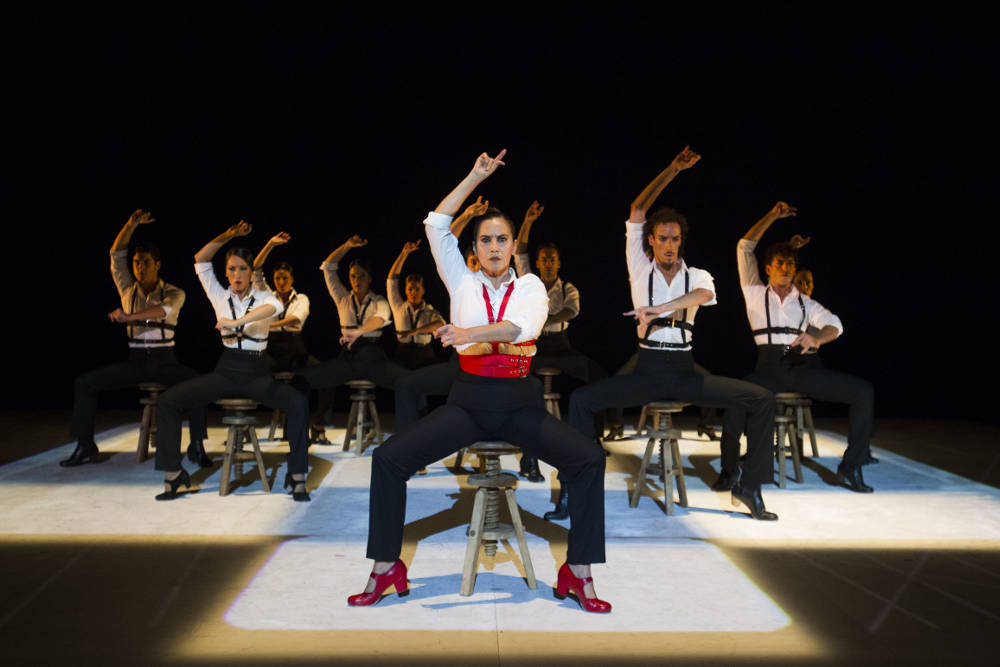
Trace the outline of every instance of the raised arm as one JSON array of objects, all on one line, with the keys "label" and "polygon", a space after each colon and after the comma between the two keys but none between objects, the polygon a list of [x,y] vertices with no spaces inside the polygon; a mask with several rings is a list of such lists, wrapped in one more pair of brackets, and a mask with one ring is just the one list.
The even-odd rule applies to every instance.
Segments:
[{"label": "raised arm", "polygon": [[265,303],[249,311],[241,317],[234,320],[227,318],[219,318],[215,327],[220,330],[229,329],[234,329],[261,320],[272,317],[277,311],[276,307],[269,303]]},{"label": "raised arm", "polygon": [[268,240],[268,241],[255,258],[253,265],[254,271],[262,270],[268,256],[275,247],[286,244],[290,241],[290,235],[286,232],[280,232]]},{"label": "raised arm", "polygon": [[449,216],[455,216],[461,206],[479,184],[491,175],[501,166],[506,165],[502,160],[506,153],[506,149],[502,149],[494,159],[484,152],[478,157],[472,169],[466,177],[439,203],[433,212]]},{"label": "raised arm", "polygon": [[127,250],[131,238],[135,230],[139,225],[148,224],[154,222],[155,220],[150,213],[141,209],[137,209],[130,216],[114,240],[110,250],[111,253]]},{"label": "raised arm", "polygon": [[390,269],[387,280],[394,280],[399,278],[404,264],[409,255],[419,249],[421,240],[414,242],[406,242],[403,247],[399,255],[394,262]]},{"label": "raised arm", "polygon": [[252,225],[243,220],[231,226],[224,232],[209,242],[195,254],[195,263],[202,263],[211,262],[215,255],[221,247],[234,238],[245,236],[249,234],[252,230]]},{"label": "raised arm", "polygon": [[481,196],[477,196],[476,202],[470,205],[451,223],[450,230],[455,237],[459,237],[470,220],[475,217],[483,214],[489,209],[489,200],[483,201]]},{"label": "raised arm", "polygon": [[360,247],[367,245],[368,241],[362,238],[358,235],[354,235],[330,253],[323,264],[339,263],[344,256],[353,248]]},{"label": "raised arm", "polygon": [[523,251],[527,251],[530,232],[534,223],[540,216],[544,209],[537,200],[534,200],[525,215],[517,237],[518,248]]},{"label": "raised arm", "polygon": [[660,174],[656,176],[636,198],[631,205],[629,221],[635,223],[645,223],[647,212],[666,186],[675,178],[678,173],[691,167],[699,161],[701,156],[686,146]]},{"label": "raised arm", "polygon": [[350,249],[364,246],[369,242],[365,239],[363,239],[358,235],[353,235],[340,246],[330,253],[322,265],[324,272],[324,276],[328,291],[335,302],[339,299],[347,295],[348,291],[339,278],[337,271],[337,266]]},{"label": "raised arm", "polygon": [[758,242],[773,223],[780,219],[791,217],[797,215],[797,208],[793,207],[782,201],[778,201],[766,215],[759,220],[746,232],[742,238],[749,241]]}]

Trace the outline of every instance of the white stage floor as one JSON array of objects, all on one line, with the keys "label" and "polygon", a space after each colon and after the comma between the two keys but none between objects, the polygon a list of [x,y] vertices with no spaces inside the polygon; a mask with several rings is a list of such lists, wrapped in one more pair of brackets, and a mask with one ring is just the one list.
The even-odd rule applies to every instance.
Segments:
[{"label": "white stage floor", "polygon": [[[865,477],[876,493],[865,496],[826,484],[814,468],[834,471],[845,446],[844,437],[819,431],[820,456],[804,467],[805,482],[763,489],[767,507],[780,515],[778,522],[757,522],[690,472],[695,468],[711,483],[718,460],[718,443],[695,438],[692,432],[680,444],[685,463],[689,505],[666,517],[658,481],[632,510],[627,499],[646,440],[611,442],[605,496],[608,563],[593,567],[599,594],[617,606],[611,616],[581,614],[572,600],[555,601],[550,590],[565,549],[566,522],[551,524],[539,519],[552,505],[554,470],[542,463],[546,483],[521,482],[518,491],[539,588],[527,589],[515,544],[502,546],[495,561],[482,557],[475,595],[467,598],[457,595],[465,546],[465,525],[471,509],[471,490],[441,462],[410,481],[404,559],[409,563],[412,594],[403,600],[393,596],[366,610],[348,608],[344,598],[362,587],[371,564],[365,558],[370,449],[362,456],[340,451],[340,445],[311,447],[310,503],[296,503],[281,491],[286,443],[262,443],[269,464],[281,465],[273,476],[280,489],[265,494],[253,464],[244,464],[243,479],[249,482],[226,497],[218,496],[220,466],[195,474],[195,490],[172,502],[155,502],[162,478],[150,461],[134,464],[137,424],[111,430],[98,436],[99,448],[111,458],[102,464],[63,469],[56,464],[73,450],[70,444],[0,467],[0,535],[289,535],[226,609],[224,622],[239,628],[286,630],[356,629],[623,632],[771,632],[789,624],[788,615],[712,543],[720,540],[812,543],[953,544],[1000,539],[1000,491],[878,449],[873,452],[882,462],[865,468]],[[207,450],[216,459],[221,458],[222,429],[211,429]],[[289,605],[281,601],[293,589],[302,604]],[[504,458],[504,469],[517,470],[516,459]],[[344,431],[327,430],[336,442]]]}]

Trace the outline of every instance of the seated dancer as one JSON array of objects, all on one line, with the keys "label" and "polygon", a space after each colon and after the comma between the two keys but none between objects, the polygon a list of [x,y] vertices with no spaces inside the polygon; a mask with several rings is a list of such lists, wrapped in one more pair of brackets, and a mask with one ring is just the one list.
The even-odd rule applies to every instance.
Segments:
[{"label": "seated dancer", "polygon": [[385,298],[370,291],[372,276],[371,263],[365,259],[354,259],[349,267],[350,292],[343,284],[338,275],[339,263],[350,249],[366,245],[368,241],[355,234],[332,252],[321,265],[329,292],[337,308],[341,326],[341,336],[339,341],[343,348],[336,358],[302,370],[298,373],[314,389],[321,389],[317,408],[313,415],[309,441],[321,444],[329,444],[325,434],[324,415],[333,402],[335,387],[351,380],[368,380],[380,387],[393,388],[397,379],[406,373],[405,369],[389,361],[380,343],[383,327],[391,323],[392,317],[389,303]]},{"label": "seated dancer", "polygon": [[[867,380],[825,368],[816,352],[820,346],[839,337],[843,331],[841,320],[813,299],[800,293],[792,282],[795,275],[798,247],[804,244],[803,240],[771,245],[764,254],[764,261],[768,284],[762,283],[754,250],[767,229],[777,220],[797,215],[797,209],[779,201],[764,217],[754,224],[739,242],[737,249],[738,268],[748,317],[758,352],[756,370],[745,379],[776,392],[798,392],[819,400],[846,403],[850,406],[848,445],[837,471],[837,482],[855,492],[868,493],[874,490],[863,481],[862,468],[868,457],[874,417],[874,389]],[[724,417],[721,478],[734,478],[738,466],[739,440],[745,419],[743,411],[737,408],[727,411]],[[816,333],[807,332],[807,326],[815,326]]]},{"label": "seated dancer", "polygon": [[158,439],[155,469],[165,472],[165,491],[156,496],[156,500],[173,500],[179,496],[178,490],[181,486],[190,487],[190,477],[181,464],[179,452],[181,410],[209,404],[222,397],[246,397],[287,413],[287,434],[290,446],[284,488],[292,490],[294,501],[310,500],[305,483],[308,468],[306,427],[308,416],[307,396],[290,385],[273,380],[265,354],[269,329],[268,320],[283,310],[282,304],[271,292],[252,289],[252,252],[246,248],[236,247],[227,250],[225,270],[230,287],[224,289],[215,276],[212,260],[220,248],[234,238],[245,236],[253,229],[250,224],[240,221],[208,243],[195,256],[195,270],[215,313],[224,348],[214,371],[176,385],[160,396],[157,409]]},{"label": "seated dancer", "polygon": [[274,363],[274,370],[281,372],[293,371],[305,366],[309,358],[302,336],[302,330],[309,313],[309,297],[294,290],[294,268],[287,262],[280,262],[274,267],[272,275],[275,287],[272,291],[264,276],[263,267],[269,254],[276,246],[287,244],[291,236],[285,232],[281,232],[270,239],[254,260],[253,284],[255,289],[270,292],[277,296],[284,308],[279,319],[272,319],[269,324],[268,353]]},{"label": "seated dancer", "polygon": [[[459,372],[457,353],[452,355],[447,361],[426,366],[404,376],[397,381],[395,389],[395,417],[396,431],[400,432],[408,426],[416,422],[426,408],[428,396],[447,396]],[[485,213],[489,208],[489,201],[483,201],[481,195],[474,203],[470,205],[451,223],[450,231],[457,240],[470,220]],[[481,269],[473,245],[466,247],[465,256],[466,267],[470,273],[476,273]]]},{"label": "seated dancer", "polygon": [[399,278],[404,264],[409,255],[419,248],[419,241],[406,243],[391,268],[387,280],[387,294],[397,332],[397,344],[394,360],[408,369],[412,370],[435,363],[436,359],[431,343],[434,331],[445,323],[444,319],[435,308],[424,300],[425,291],[423,275],[415,273],[407,276],[405,282],[405,300],[401,295],[399,289]]},{"label": "seated dancer", "polygon": [[[607,376],[596,362],[571,347],[568,335],[569,321],[578,316],[580,311],[580,297],[576,286],[559,278],[559,270],[561,266],[559,248],[553,243],[542,243],[536,249],[535,264],[538,275],[547,289],[549,313],[541,334],[536,342],[538,351],[533,360],[535,368],[557,368],[565,375],[584,384]],[[545,208],[536,199],[525,214],[517,239],[519,252],[515,255],[515,265],[518,275],[522,276],[531,272],[528,251],[529,238],[533,225]],[[536,458],[524,455],[520,460],[520,474],[535,482],[543,481]],[[563,502],[561,519],[567,518],[567,511]]]},{"label": "seated dancer", "polygon": [[[107,315],[112,321],[126,324],[129,349],[128,361],[107,365],[76,377],[70,433],[78,442],[71,457],[60,462],[62,467],[72,467],[87,463],[98,463],[98,449],[94,439],[94,421],[97,408],[97,394],[102,391],[126,388],[144,382],[154,382],[169,385],[197,376],[197,372],[177,363],[174,350],[174,336],[179,314],[185,300],[185,292],[176,286],[164,282],[160,277],[161,260],[159,250],[150,243],[137,243],[133,251],[131,274],[128,265],[128,246],[135,229],[140,225],[152,223],[156,219],[142,209],[134,211],[116,237],[111,248],[111,274],[123,305]],[[190,442],[187,453],[189,460],[203,467],[211,466],[202,442],[207,436],[204,407],[199,406],[191,411],[189,418]]]},{"label": "seated dancer", "polygon": [[371,498],[367,556],[375,561],[365,592],[347,598],[350,605],[373,605],[390,585],[401,595],[407,593],[407,567],[398,559],[402,545],[407,480],[418,469],[478,440],[505,440],[557,466],[563,485],[572,486],[567,561],[559,570],[556,592],[560,597],[572,592],[585,611],[610,612],[611,605],[595,597],[589,564],[604,561],[604,504],[603,485],[604,455],[598,446],[546,412],[542,406],[536,384],[530,384],[527,377],[536,335],[541,331],[547,312],[545,287],[533,274],[518,278],[508,264],[516,248],[513,226],[501,212],[492,208],[473,222],[473,240],[482,268],[478,274],[467,271],[455,237],[449,230],[449,221],[475,187],[502,165],[503,151],[494,159],[482,153],[470,172],[425,220],[430,249],[451,298],[451,324],[442,327],[433,335],[458,351],[462,369],[445,405],[390,439],[373,453],[370,493]]},{"label": "seated dancer", "polygon": [[[773,520],[778,517],[765,509],[760,489],[762,483],[772,480],[772,428],[775,398],[771,392],[748,382],[712,375],[702,375],[695,372],[692,356],[693,323],[698,307],[716,303],[713,277],[706,271],[687,266],[682,258],[687,232],[687,220],[671,208],[662,208],[646,216],[646,212],[668,183],[680,172],[694,165],[701,157],[687,147],[634,199],[626,229],[626,254],[634,310],[627,312],[638,320],[639,356],[637,367],[632,374],[615,376],[577,389],[571,396],[569,423],[589,437],[594,438],[594,416],[604,408],[640,405],[655,400],[676,400],[714,407],[741,407],[749,412],[748,454],[741,481],[732,487],[732,504],[745,503],[754,519]],[[644,245],[651,253],[652,259],[644,250]]]}]

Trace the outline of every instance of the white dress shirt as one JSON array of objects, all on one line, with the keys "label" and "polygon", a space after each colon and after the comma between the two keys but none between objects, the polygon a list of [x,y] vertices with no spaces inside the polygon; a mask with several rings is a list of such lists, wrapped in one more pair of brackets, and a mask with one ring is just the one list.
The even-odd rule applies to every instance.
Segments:
[{"label": "white dress shirt", "polygon": [[[451,216],[430,212],[425,220],[425,230],[439,274],[449,292],[451,321],[456,327],[467,328],[490,324],[483,294],[484,285],[495,317],[498,316],[500,306],[507,289],[512,282],[514,286],[502,319],[519,327],[521,333],[511,342],[518,343],[535,339],[540,333],[548,314],[548,299],[544,285],[533,273],[518,278],[513,268],[508,270],[508,276],[499,288],[494,288],[492,283],[481,271],[473,273],[467,267],[456,238],[450,231]],[[455,346],[460,352],[471,344]]]},{"label": "white dress shirt", "polygon": [[[714,280],[711,274],[704,270],[687,266],[684,260],[680,260],[680,269],[668,284],[663,274],[657,267],[655,260],[649,258],[643,250],[643,224],[626,222],[626,256],[630,281],[631,295],[634,308],[652,305],[656,306],[670,301],[696,289],[706,289],[712,293],[711,300],[701,305],[707,306],[716,304]],[[692,332],[675,327],[661,327],[654,330],[648,337],[649,341],[674,344],[689,343],[686,347],[668,348],[677,351],[691,350]],[[693,325],[699,305],[686,308],[685,320]],[[649,280],[651,273],[653,277],[651,299],[649,292]],[[642,345],[641,326],[636,328]],[[667,318],[672,313],[662,313],[659,318]],[[687,274],[687,288],[684,287]]]},{"label": "white dress shirt", "polygon": [[165,312],[165,317],[157,320],[145,320],[151,324],[137,322],[127,324],[126,328],[129,338],[129,347],[142,349],[174,346],[174,328],[158,327],[156,323],[161,323],[176,327],[180,310],[184,303],[186,296],[183,290],[162,280],[157,285],[150,293],[146,294],[135,280],[130,265],[127,248],[110,254],[112,277],[121,298],[122,310],[128,314],[139,312],[155,307],[161,307]]},{"label": "white dress shirt", "polygon": [[[839,318],[816,301],[804,295],[793,285],[789,294],[782,301],[769,285],[765,285],[760,276],[757,259],[754,252],[757,242],[741,238],[737,247],[737,256],[740,281],[745,300],[748,319],[752,330],[767,328],[767,310],[770,310],[771,327],[788,327],[805,331],[809,325],[819,329],[831,324],[838,329],[838,336],[843,333],[843,326]],[[790,345],[798,334],[770,334],[771,345]],[[754,337],[756,345],[768,345],[768,334],[759,334]],[[768,299],[768,309],[765,309],[765,298]]]},{"label": "white dress shirt", "polygon": [[299,322],[280,326],[279,331],[301,333],[305,322],[310,312],[310,303],[308,297],[292,288],[288,304],[281,301],[281,297],[269,286],[262,271],[258,270],[253,273],[254,288],[271,292],[283,305],[284,312],[276,314],[273,319],[278,320],[294,317]]},{"label": "white dress shirt", "polygon": [[[388,278],[387,283],[387,291],[388,299],[393,315],[397,332],[402,333],[423,327],[437,321],[444,324],[444,318],[432,305],[425,301],[416,310],[400,293],[400,279]],[[427,345],[433,340],[433,334],[429,333],[410,335],[400,339],[400,342]]]},{"label": "white dress shirt", "polygon": [[[329,292],[337,308],[342,330],[353,329],[363,325],[370,319],[377,316],[383,319],[382,327],[386,326],[392,322],[392,313],[387,300],[369,290],[362,302],[358,303],[353,293],[345,287],[339,278],[337,271],[339,264],[335,262],[323,262],[319,268],[324,271],[325,281]],[[381,326],[380,328],[362,335],[363,338],[376,340],[381,337]]]},{"label": "white dress shirt", "polygon": [[247,324],[243,329],[243,334],[248,337],[261,339],[261,343],[247,338],[240,341],[234,338],[223,338],[223,345],[228,348],[252,351],[264,351],[267,346],[266,340],[269,332],[269,321],[283,311],[283,306],[278,298],[268,291],[251,288],[243,299],[237,296],[230,287],[223,287],[217,279],[211,262],[195,263],[195,271],[211,303],[217,318],[238,319],[244,316],[247,312],[268,304],[276,308],[273,316]]},{"label": "white dress shirt", "polygon": [[[572,317],[576,317],[580,311],[580,297],[577,288],[570,283],[559,278],[547,292],[548,300],[548,312],[549,316],[560,313],[564,308],[570,308],[573,312]],[[515,265],[518,275],[522,276],[531,273],[529,257],[527,253],[517,253],[515,257]],[[556,333],[564,331],[569,328],[569,320],[546,325],[543,329],[543,333]]]}]

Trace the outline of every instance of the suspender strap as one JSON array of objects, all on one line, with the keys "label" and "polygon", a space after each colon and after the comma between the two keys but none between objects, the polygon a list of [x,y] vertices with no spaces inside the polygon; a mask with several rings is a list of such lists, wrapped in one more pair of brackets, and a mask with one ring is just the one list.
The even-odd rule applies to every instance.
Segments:
[{"label": "suspender strap", "polygon": [[[235,333],[221,336],[223,340],[236,339],[238,349],[242,350],[242,343],[245,338],[259,343],[265,343],[268,337],[257,338],[244,334],[245,325],[241,325],[235,331]],[[228,301],[233,321],[237,319],[237,317],[232,297],[233,296],[229,296]],[[255,298],[252,294],[245,311],[249,312],[255,302]]]},{"label": "suspender strap", "polygon": [[798,328],[784,327],[776,327],[772,326],[769,304],[769,296],[770,288],[768,287],[764,292],[766,323],[766,328],[752,330],[752,335],[767,334],[767,344],[772,346],[772,334],[788,334],[797,335],[802,333],[806,318],[806,312],[801,293],[798,296],[798,302],[800,306],[802,317]]},{"label": "suspender strap", "polygon": [[[486,307],[489,323],[492,324],[498,321],[502,321],[508,303],[514,287],[514,283],[512,280],[504,295],[499,310],[495,319],[494,316],[492,306],[490,302],[488,290],[485,284],[482,285],[482,292]],[[499,350],[498,341],[491,342],[493,354],[498,354]]]},{"label": "suspender strap", "polygon": [[355,316],[356,326],[360,326],[364,324],[364,316],[367,309],[371,302],[370,298],[364,305],[359,313],[354,295],[352,293],[351,298],[351,305]]},{"label": "suspender strap", "polygon": [[[168,323],[164,320],[146,320],[131,322],[127,324],[127,334],[130,342],[151,342],[146,339],[140,338],[135,333],[135,327],[152,328],[159,328],[161,335],[160,342],[171,342],[173,338],[168,339],[165,334],[166,330],[175,331],[175,326]],[[133,292],[129,314],[135,313],[137,305],[137,296],[139,285],[135,284],[133,288]],[[160,298],[161,304],[165,299],[164,286],[160,286]]]},{"label": "suspender strap", "polygon": [[[693,332],[693,324],[686,321],[686,308],[682,310],[680,319],[665,319],[661,318],[651,321],[641,342],[645,345],[667,348],[672,347],[688,347],[685,331]],[[648,340],[652,332],[658,329],[667,327],[680,329],[682,341],[681,343],[655,343]],[[648,305],[653,307],[653,275],[655,267],[650,270],[648,282]],[[684,276],[685,282],[684,291],[685,295],[690,291],[689,282],[689,272],[685,269]]]}]

